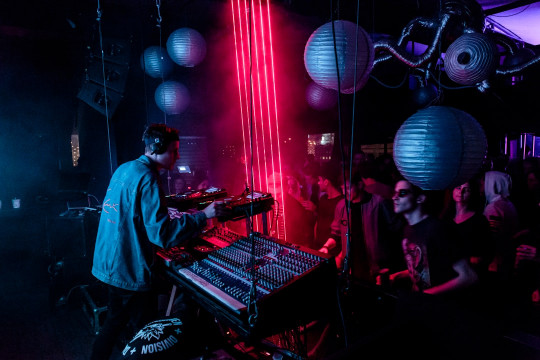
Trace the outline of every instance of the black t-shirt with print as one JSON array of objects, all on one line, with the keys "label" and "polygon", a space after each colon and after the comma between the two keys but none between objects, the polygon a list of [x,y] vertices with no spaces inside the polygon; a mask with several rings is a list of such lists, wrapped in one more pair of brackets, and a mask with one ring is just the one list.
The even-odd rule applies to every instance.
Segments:
[{"label": "black t-shirt with print", "polygon": [[407,225],[404,230],[404,236],[402,242],[402,247],[404,252],[405,258],[413,283],[413,290],[423,290],[443,283],[457,276],[456,272],[453,270],[452,265],[460,259],[464,258],[464,254],[460,251],[459,240],[456,231],[455,225],[450,224],[430,216],[414,225]]}]

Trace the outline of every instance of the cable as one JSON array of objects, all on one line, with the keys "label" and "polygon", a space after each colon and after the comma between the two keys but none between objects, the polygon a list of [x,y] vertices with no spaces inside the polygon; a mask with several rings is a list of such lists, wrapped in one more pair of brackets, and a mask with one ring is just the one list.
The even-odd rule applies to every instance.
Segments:
[{"label": "cable", "polygon": [[105,112],[107,128],[107,133],[109,156],[110,174],[112,177],[113,171],[112,153],[111,144],[111,140],[109,119],[107,90],[106,81],[105,67],[103,45],[102,27],[101,24],[102,13],[101,8],[99,0],[97,2],[97,16],[96,20],[98,24],[98,28],[100,47],[102,67],[103,84],[104,94]]},{"label": "cable", "polygon": [[[332,37],[333,41],[334,52],[336,67],[337,84],[338,108],[338,116],[339,140],[341,156],[343,165],[342,170],[343,179],[345,180],[346,177],[345,174],[345,157],[343,145],[343,130],[341,112],[341,95],[339,65],[338,60],[337,45],[336,40],[334,19],[333,12],[333,0],[330,1],[331,11]],[[344,322],[344,339],[347,348],[348,346],[348,341],[347,330]],[[350,232],[350,220],[347,223],[347,247],[349,247],[349,243],[348,236]],[[349,267],[347,255],[344,260],[344,269]],[[346,211],[348,216],[350,208],[349,203],[345,200]],[[344,181],[345,194],[347,194],[347,189],[346,182]]]},{"label": "cable", "polygon": [[498,17],[503,18],[512,17],[520,14],[528,10],[531,5],[532,4],[530,4],[526,6],[526,7],[515,13],[507,15],[496,15],[494,14],[489,16],[494,17]]},{"label": "cable", "polygon": [[370,78],[374,80],[378,83],[384,87],[392,89],[395,89],[400,88],[404,85],[408,78],[409,74],[407,73],[404,77],[402,81],[397,85],[389,85],[384,83],[376,77],[372,75],[370,75]]},{"label": "cable", "polygon": [[[269,233],[271,234],[274,227],[274,224],[277,228],[277,220],[279,216],[280,205],[279,201],[278,201],[274,199],[275,203],[277,204],[276,211],[273,211],[272,214],[271,224],[270,226]],[[275,221],[275,224],[274,223]]]},{"label": "cable", "polygon": [[253,232],[254,206],[253,202],[254,180],[254,165],[253,152],[254,148],[253,139],[253,76],[252,39],[252,33],[253,1],[250,0],[249,5],[249,68],[250,104],[249,102],[250,124],[250,148],[251,152],[250,157],[250,164],[251,170],[250,174],[251,190],[251,212],[250,217],[248,217],[250,224],[250,234],[248,234],[251,241],[251,252],[250,256],[251,260],[251,284],[249,296],[248,313],[248,322],[251,327],[254,327],[257,321],[258,316],[257,297],[257,291],[256,287],[257,281],[255,263],[255,241]]}]

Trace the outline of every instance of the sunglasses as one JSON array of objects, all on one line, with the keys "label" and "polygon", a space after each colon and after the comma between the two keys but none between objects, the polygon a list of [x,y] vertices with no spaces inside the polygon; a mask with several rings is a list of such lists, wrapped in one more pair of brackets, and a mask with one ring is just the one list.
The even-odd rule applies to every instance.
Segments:
[{"label": "sunglasses", "polygon": [[412,193],[412,191],[408,189],[400,189],[399,191],[395,191],[394,194],[394,196],[396,196],[400,198],[402,198]]}]

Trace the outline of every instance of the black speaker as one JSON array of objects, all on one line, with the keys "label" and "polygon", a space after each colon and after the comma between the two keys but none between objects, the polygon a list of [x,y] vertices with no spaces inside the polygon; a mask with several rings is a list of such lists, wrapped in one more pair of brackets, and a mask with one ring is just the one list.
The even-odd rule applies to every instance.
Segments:
[{"label": "black speaker", "polygon": [[47,224],[48,250],[50,256],[55,259],[78,258],[87,258],[92,259],[97,231],[98,220],[99,222],[97,211],[91,212],[83,210],[69,210],[60,216],[49,219]]},{"label": "black speaker", "polygon": [[[121,65],[109,62],[102,62],[97,59],[90,62],[87,67],[87,75],[89,80],[103,87],[104,85],[109,89],[113,90],[119,93],[124,93],[126,83],[129,69],[128,65]],[[104,73],[105,75],[105,83],[104,80]]]},{"label": "black speaker", "polygon": [[91,81],[86,81],[83,85],[77,96],[77,97],[102,114],[105,115],[107,109],[109,116],[112,116],[123,97],[122,95],[110,89],[108,89],[105,96],[105,90],[102,85],[99,85]]},{"label": "black speaker", "polygon": [[[92,57],[96,60],[101,60],[103,56],[103,61],[112,62],[121,65],[128,65],[130,61],[131,45],[131,41],[123,39],[107,38],[102,38],[102,47],[98,38],[96,40],[92,48]],[[103,49],[103,53],[101,52]]]}]

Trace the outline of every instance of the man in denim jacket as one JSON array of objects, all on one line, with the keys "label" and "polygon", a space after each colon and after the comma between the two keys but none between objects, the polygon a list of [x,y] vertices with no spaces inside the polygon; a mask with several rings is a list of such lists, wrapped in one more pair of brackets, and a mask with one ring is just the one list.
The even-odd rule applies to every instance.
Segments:
[{"label": "man in denim jacket", "polygon": [[107,318],[101,331],[94,344],[91,359],[104,359],[109,358],[117,338],[128,322],[132,320],[138,329],[151,320],[157,308],[157,295],[152,290],[152,271],[155,264],[156,247],[168,248],[176,246],[193,237],[206,226],[207,219],[217,216],[213,202],[202,211],[171,219],[163,200],[164,196],[159,183],[159,169],[172,169],[179,156],[179,139],[177,131],[162,124],[152,124],[144,132],[145,154],[137,159],[123,164],[113,174],[103,203],[101,217],[96,240],[92,274],[108,287],[109,299]]}]

